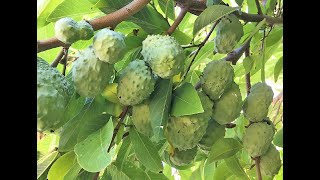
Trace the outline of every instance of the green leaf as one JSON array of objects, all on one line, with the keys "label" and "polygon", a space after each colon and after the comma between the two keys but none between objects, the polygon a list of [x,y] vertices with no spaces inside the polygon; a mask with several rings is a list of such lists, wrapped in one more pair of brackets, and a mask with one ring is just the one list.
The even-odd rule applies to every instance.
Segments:
[{"label": "green leaf", "polygon": [[148,171],[147,174],[150,180],[168,180],[168,178],[162,173],[154,173],[150,171]]},{"label": "green leaf", "polygon": [[55,151],[51,153],[46,155],[47,156],[44,156],[40,159],[37,161],[37,179],[40,178],[40,177],[55,160],[57,157],[59,153],[58,151]]},{"label": "green leaf", "polygon": [[211,23],[215,22],[216,21],[222,17],[231,13],[237,10],[238,8],[222,5],[212,5],[204,10],[198,17],[194,23],[193,34],[193,36],[195,36],[199,30],[200,30]]},{"label": "green leaf", "polygon": [[114,164],[110,164],[107,168],[107,169],[104,173],[101,179],[102,180],[111,180],[109,179],[116,180],[131,180],[126,174],[121,171],[120,172]]},{"label": "green leaf", "polygon": [[[80,113],[75,116],[62,127],[62,130],[60,136],[59,147],[59,151],[64,152],[73,150],[74,147],[77,142],[78,136],[80,132],[81,131],[85,131],[81,128],[87,124],[93,124],[89,122],[91,121],[96,122],[99,117],[105,112],[106,105],[103,97],[99,95],[99,96],[96,97],[92,99],[84,106],[80,112]],[[83,139],[90,134],[83,133],[83,132],[79,135],[82,137],[78,139]],[[91,131],[88,132],[91,133]]]},{"label": "green leaf", "polygon": [[47,18],[50,14],[60,3],[64,1],[65,0],[38,0],[37,3],[37,28],[40,28],[50,23],[46,20]]},{"label": "green leaf", "polygon": [[79,172],[80,172],[82,168],[81,167],[78,163],[74,163],[73,165],[64,177],[64,180],[75,179],[79,176]]},{"label": "green leaf", "polygon": [[266,38],[266,47],[269,47],[275,44],[279,41],[282,40],[283,36],[283,28],[276,28],[278,29],[273,29],[270,33]]},{"label": "green leaf", "polygon": [[225,159],[225,162],[231,172],[235,175],[240,179],[243,179],[250,180],[246,173],[245,172],[243,168],[240,164],[239,161],[235,155],[231,157]]},{"label": "green leaf", "polygon": [[113,122],[110,120],[105,126],[93,133],[84,140],[75,145],[74,150],[77,156],[77,159],[80,166],[84,169],[89,172],[96,172],[100,171],[105,168],[112,162],[112,158],[113,154],[112,152],[108,153],[107,154],[107,150],[111,142],[111,140],[113,133]]},{"label": "green leaf", "polygon": [[47,19],[47,21],[52,22],[54,22],[62,18],[66,17],[70,17],[76,20],[81,20],[83,16],[87,14],[99,12],[99,10],[94,8],[93,10],[92,5],[89,1],[68,0],[67,0],[65,0],[57,6],[52,12]]},{"label": "green leaf", "polygon": [[208,163],[212,163],[212,162],[230,157],[237,153],[242,147],[242,146],[239,141],[236,140],[232,138],[222,138],[224,139],[219,139],[212,147],[209,154],[208,159],[207,158]]},{"label": "green leaf", "polygon": [[257,7],[255,1],[256,0],[247,0],[248,9],[248,13],[255,14],[259,13],[258,12]]},{"label": "green leaf", "polygon": [[137,47],[137,48],[132,49],[127,52],[122,60],[116,63],[115,63],[114,67],[117,72],[118,75],[130,62],[136,59],[140,59],[141,55],[140,52],[142,48],[141,47]]},{"label": "green leaf", "polygon": [[200,81],[199,75],[194,71],[193,70],[190,74],[190,76],[186,76],[188,77],[184,80],[187,82],[191,83],[193,87],[194,86]]},{"label": "green leaf", "polygon": [[125,38],[125,42],[127,49],[128,50],[129,50],[140,47],[142,46],[142,42],[144,39],[144,38],[137,36],[128,36]]},{"label": "green leaf", "polygon": [[122,142],[122,144],[118,152],[116,162],[115,160],[115,165],[120,169],[118,170],[122,170],[123,169],[123,165],[125,161],[126,161],[132,147],[132,145],[130,139],[131,138],[125,138]]},{"label": "green leaf", "polygon": [[[48,175],[48,179],[61,180],[63,180],[65,176],[72,167],[76,164],[78,164],[76,158],[75,153],[72,151],[69,152],[63,155],[54,162],[49,171]],[[78,172],[75,173],[73,178],[75,178],[80,170],[81,170],[80,166],[78,166]]]},{"label": "green leaf", "polygon": [[243,60],[243,66],[245,70],[245,73],[248,74],[251,70],[253,66],[254,62],[252,58],[252,56],[247,56],[249,57],[245,57]]},{"label": "green leaf", "polygon": [[38,160],[45,155],[46,155],[54,150],[58,145],[59,140],[59,136],[58,136],[54,134],[46,134],[41,140],[37,142],[37,160]]},{"label": "green leaf", "polygon": [[163,139],[163,130],[161,126],[165,127],[165,124],[166,126],[169,115],[169,111],[171,102],[172,90],[172,80],[163,79],[159,79],[156,84],[153,92],[150,96],[150,116],[151,114],[150,120],[154,135],[153,136],[153,140],[157,142],[162,139]]},{"label": "green leaf", "polygon": [[256,26],[253,31],[251,31],[250,35],[244,40],[245,42],[249,40],[251,38],[258,32],[259,32],[260,28],[266,23],[266,19],[263,19],[263,20],[259,22]]},{"label": "green leaf", "polygon": [[277,62],[274,69],[274,82],[276,83],[281,72],[283,68],[283,56],[281,56],[281,57]]},{"label": "green leaf", "polygon": [[141,27],[135,24],[135,23],[127,21],[123,21],[117,25],[115,29],[116,32],[120,32],[124,34],[128,34],[132,32],[133,30],[138,29]]},{"label": "green leaf", "polygon": [[223,162],[218,165],[214,172],[214,174],[213,179],[216,180],[225,180],[232,176],[233,174],[229,169],[224,160]]},{"label": "green leaf", "polygon": [[241,6],[244,0],[235,0],[239,7],[240,6]]},{"label": "green leaf", "polygon": [[283,128],[281,128],[275,135],[273,141],[274,145],[278,146],[279,147],[283,147]]},{"label": "green leaf", "polygon": [[176,29],[173,33],[172,36],[176,39],[174,40],[178,40],[176,41],[181,45],[185,44],[189,44],[192,40],[193,39],[186,34],[181,31]]},{"label": "green leaf", "polygon": [[163,168],[160,157],[157,150],[153,144],[150,140],[150,139],[143,135],[139,133],[133,128],[131,128],[129,133],[131,142],[132,142],[133,148],[137,157],[142,164],[148,169],[153,172],[158,173],[158,172],[163,170]]},{"label": "green leaf", "polygon": [[184,83],[183,85],[179,87],[173,92],[173,96],[171,112],[170,115],[178,117],[176,116],[190,115],[204,112],[201,102],[196,90],[194,88],[191,83]]},{"label": "green leaf", "polygon": [[204,180],[214,180],[213,178],[216,167],[216,164],[214,163],[208,163],[208,162],[207,160],[204,166]]},{"label": "green leaf", "polygon": [[171,19],[171,20],[175,20],[174,5],[174,4],[173,0],[158,0],[159,5],[161,9],[165,15],[165,17],[167,17]]},{"label": "green leaf", "polygon": [[[89,180],[93,179],[94,176],[95,178],[96,173],[94,173],[83,170],[84,171],[81,171],[78,175],[75,180]],[[68,180],[67,178],[66,180]]]}]

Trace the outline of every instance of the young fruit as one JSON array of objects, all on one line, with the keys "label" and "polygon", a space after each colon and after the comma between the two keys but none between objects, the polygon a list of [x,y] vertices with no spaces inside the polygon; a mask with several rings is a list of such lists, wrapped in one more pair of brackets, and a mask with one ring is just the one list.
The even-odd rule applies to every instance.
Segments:
[{"label": "young fruit", "polygon": [[126,68],[125,68],[120,76],[118,83],[117,90],[117,95],[120,103],[124,105],[135,105],[140,103],[144,100],[148,98],[153,91],[154,89],[155,84],[155,80],[152,74],[150,69],[145,63],[143,60],[135,60],[131,62],[130,62]]},{"label": "young fruit", "polygon": [[221,125],[214,120],[212,119],[210,119],[208,123],[208,126],[205,133],[202,138],[199,142],[198,146],[203,150],[206,152],[210,151],[211,148],[214,143],[221,138],[223,138],[225,134],[225,126]]},{"label": "young fruit", "polygon": [[155,35],[149,35],[142,43],[142,49],[141,54],[143,55],[144,59],[150,66],[154,74],[155,74],[164,79],[168,79],[178,74],[182,71],[185,57],[184,51],[177,41],[171,36]]},{"label": "young fruit", "polygon": [[113,64],[121,60],[125,53],[126,46],[123,35],[117,32],[113,31],[109,29],[105,29],[101,30],[94,36],[93,41],[93,48],[96,55],[100,60],[108,63]]},{"label": "young fruit", "polygon": [[153,135],[153,131],[151,126],[150,115],[149,105],[149,101],[148,99],[137,105],[132,106],[132,115],[131,119],[137,130],[139,132],[145,135],[150,137]]},{"label": "young fruit", "polygon": [[75,89],[79,95],[87,97],[94,97],[102,92],[109,82],[113,73],[113,65],[100,61],[95,55],[91,46],[83,51],[79,58],[73,64],[72,72],[72,76],[74,84]]},{"label": "young fruit", "polygon": [[94,33],[93,27],[87,22],[83,20],[77,23],[78,27],[78,29],[79,35],[81,40],[88,40],[93,37]]},{"label": "young fruit", "polygon": [[174,151],[173,155],[171,156],[170,157],[171,162],[175,165],[180,166],[182,166],[190,164],[194,159],[197,153],[197,147],[193,147],[195,148],[180,151],[176,148]]},{"label": "young fruit", "polygon": [[268,150],[265,154],[260,157],[260,163],[261,173],[268,176],[272,176],[277,175],[281,167],[280,153],[279,152],[273,144],[271,144]]},{"label": "young fruit", "polygon": [[80,39],[77,22],[70,18],[66,17],[59,20],[55,23],[55,37],[62,42],[66,43],[67,44],[71,44],[79,40]]}]

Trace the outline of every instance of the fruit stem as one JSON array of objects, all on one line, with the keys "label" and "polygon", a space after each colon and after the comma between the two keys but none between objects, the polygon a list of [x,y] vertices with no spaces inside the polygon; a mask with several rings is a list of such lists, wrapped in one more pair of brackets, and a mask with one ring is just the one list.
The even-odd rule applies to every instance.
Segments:
[{"label": "fruit stem", "polygon": [[[246,81],[246,85],[247,97],[249,95],[251,87],[250,72],[249,72],[245,75]],[[248,47],[245,51],[245,57],[249,57],[250,55],[250,43]]]},{"label": "fruit stem", "polygon": [[260,167],[260,156],[258,157],[256,157],[255,160],[256,171],[258,178],[258,180],[262,180],[261,172]]},{"label": "fruit stem", "polygon": [[52,62],[50,66],[53,67],[57,67],[57,66],[59,63],[64,54],[64,47],[62,48],[61,49],[54,61]]},{"label": "fruit stem", "polygon": [[181,10],[178,16],[173,23],[166,32],[165,34],[171,35],[175,30],[181,22],[185,16],[188,11],[188,7],[181,7]]},{"label": "fruit stem", "polygon": [[114,129],[114,133],[113,134],[112,139],[107,152],[109,152],[112,146],[116,136],[125,117],[128,111],[129,107],[130,106],[125,106],[122,112],[119,117],[120,119],[117,125]]}]

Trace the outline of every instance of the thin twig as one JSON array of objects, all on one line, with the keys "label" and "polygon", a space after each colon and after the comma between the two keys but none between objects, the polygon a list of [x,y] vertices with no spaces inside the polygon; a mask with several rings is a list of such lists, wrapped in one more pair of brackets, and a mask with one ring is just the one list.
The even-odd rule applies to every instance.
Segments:
[{"label": "thin twig", "polygon": [[117,134],[124,119],[128,111],[129,107],[130,106],[125,106],[122,112],[119,117],[120,119],[117,125],[114,129],[114,133],[113,134],[112,139],[107,152],[109,152],[111,148],[115,138]]},{"label": "thin twig", "polygon": [[181,22],[185,16],[188,11],[188,8],[186,7],[182,8],[181,9],[181,10],[178,16],[175,20],[174,22],[169,28],[166,32],[166,34],[171,35],[175,30]]},{"label": "thin twig", "polygon": [[259,15],[263,15],[259,1],[260,0],[255,0],[256,5],[258,12]]},{"label": "thin twig", "polygon": [[[251,87],[250,72],[249,72],[245,75],[246,81],[246,85],[247,97],[249,95]],[[250,55],[250,44],[247,49],[245,51],[245,57],[249,57]]]},{"label": "thin twig", "polygon": [[258,180],[262,180],[262,177],[260,167],[260,156],[258,157],[256,157],[255,160],[256,171],[258,178]]},{"label": "thin twig", "polygon": [[63,68],[62,74],[65,76],[66,72],[67,60],[68,55],[68,51],[69,47],[65,47],[63,48],[64,50],[64,55],[60,62],[61,63],[64,65]]},{"label": "thin twig", "polygon": [[232,128],[236,127],[236,124],[232,123],[228,123],[224,126],[226,126],[226,128]]},{"label": "thin twig", "polygon": [[196,57],[200,51],[201,49],[205,44],[209,38],[215,28],[219,22],[221,20],[217,20],[213,25],[210,30],[206,37],[200,44],[193,57],[193,58],[190,63],[182,78],[181,79],[181,83],[184,80],[190,69]]},{"label": "thin twig", "polygon": [[195,87],[194,85],[195,90],[199,90],[201,87],[202,86],[201,81],[198,81],[195,85]]},{"label": "thin twig", "polygon": [[182,46],[183,49],[195,47],[198,47],[202,44],[192,44],[194,45]]},{"label": "thin twig", "polygon": [[98,180],[98,179],[100,172],[96,172],[95,177],[94,175],[93,180]]},{"label": "thin twig", "polygon": [[50,66],[53,67],[57,67],[57,66],[62,58],[64,54],[64,47],[62,47],[60,51],[54,61],[52,62]]}]

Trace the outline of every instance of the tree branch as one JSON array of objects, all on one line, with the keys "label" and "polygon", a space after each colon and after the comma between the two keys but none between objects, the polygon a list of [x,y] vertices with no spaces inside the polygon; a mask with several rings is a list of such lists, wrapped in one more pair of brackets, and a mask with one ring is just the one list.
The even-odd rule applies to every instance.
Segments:
[{"label": "tree branch", "polygon": [[[245,75],[246,81],[246,85],[247,97],[249,95],[251,87],[250,76],[250,72],[249,72]],[[249,57],[250,55],[250,43],[248,47],[245,51],[245,57]]]},{"label": "tree branch", "polygon": [[[118,24],[139,11],[147,5],[150,1],[151,0],[133,0],[133,1],[129,3],[129,4],[114,12],[106,15],[102,17],[88,21],[92,26],[94,30],[98,30],[107,27],[115,28],[117,24]],[[62,46],[66,46],[66,44],[60,41],[56,38],[54,38],[56,37],[45,40],[41,40],[37,41],[37,51],[40,52],[57,47]]]},{"label": "tree branch", "polygon": [[255,0],[256,5],[258,12],[259,15],[263,15],[259,1],[260,0]]},{"label": "tree branch", "polygon": [[257,157],[253,160],[255,160],[256,173],[257,173],[258,180],[262,180],[261,172],[260,167],[260,157]]},{"label": "tree branch", "polygon": [[64,55],[61,60],[60,63],[63,64],[63,68],[62,73],[65,77],[66,72],[67,60],[68,55],[68,51],[69,47],[65,47],[63,48],[64,52]]},{"label": "tree branch", "polygon": [[228,123],[224,126],[226,126],[226,128],[232,128],[236,127],[236,124],[232,123]]},{"label": "tree branch", "polygon": [[54,61],[52,62],[50,66],[53,67],[57,67],[57,66],[62,58],[64,54],[64,47],[62,48],[61,49]]},{"label": "tree branch", "polygon": [[109,152],[111,148],[115,138],[117,134],[124,119],[128,111],[129,107],[130,106],[125,106],[122,112],[119,117],[120,119],[117,125],[114,129],[114,133],[113,134],[112,139],[107,152]]},{"label": "tree branch", "polygon": [[251,41],[251,37],[250,39],[245,42],[247,43],[245,43],[240,47],[236,49],[231,52],[224,58],[223,58],[224,60],[232,62],[233,65],[235,65],[240,58],[244,52],[249,46]]},{"label": "tree branch", "polygon": [[188,11],[188,8],[187,7],[183,7],[182,9],[181,7],[181,10],[178,16],[175,20],[174,22],[166,32],[166,34],[171,35],[175,30],[181,22],[185,16]]}]

